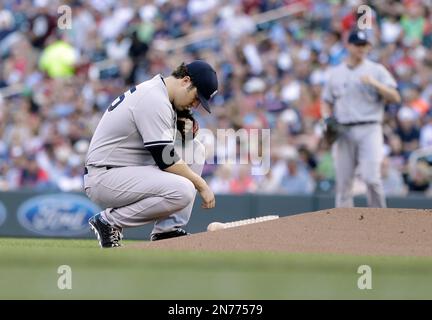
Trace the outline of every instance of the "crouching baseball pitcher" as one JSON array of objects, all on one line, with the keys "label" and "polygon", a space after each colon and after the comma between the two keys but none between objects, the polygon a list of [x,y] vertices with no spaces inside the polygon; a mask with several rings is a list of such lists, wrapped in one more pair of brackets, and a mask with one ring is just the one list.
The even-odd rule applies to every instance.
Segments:
[{"label": "crouching baseball pitcher", "polygon": [[[202,207],[209,209],[215,207],[215,198],[213,192],[201,177],[204,161],[204,146],[195,137],[199,126],[191,114],[190,109],[201,105],[210,113],[209,101],[217,91],[218,82],[216,73],[210,65],[203,61],[197,60],[189,64],[181,64],[167,79],[159,75],[132,88],[117,98],[109,107],[100,121],[92,138],[86,159],[84,181],[84,188],[89,198],[103,208],[102,212],[92,217],[88,222],[98,238],[101,247],[118,247],[122,238],[123,228],[140,226],[153,221],[154,226],[150,239],[153,241],[187,235],[188,233],[182,229],[189,221],[197,190],[202,198]],[[185,152],[193,152],[193,163],[187,164],[178,156],[182,153],[180,148],[186,148]]]}]

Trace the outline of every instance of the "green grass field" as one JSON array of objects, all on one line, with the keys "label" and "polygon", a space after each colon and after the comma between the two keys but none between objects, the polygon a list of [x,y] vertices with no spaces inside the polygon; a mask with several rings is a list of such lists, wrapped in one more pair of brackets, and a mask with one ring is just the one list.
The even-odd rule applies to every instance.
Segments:
[{"label": "green grass field", "polygon": [[[0,299],[185,299],[203,299],[207,300],[226,299],[407,299],[432,299],[432,258],[384,257],[360,257],[337,255],[287,254],[275,253],[245,253],[177,252],[131,249],[126,248],[110,250],[99,249],[95,240],[62,240],[8,239],[0,238]],[[360,276],[357,272],[359,265],[369,265],[372,269],[372,290],[358,290],[357,283]],[[57,272],[60,265],[69,265],[72,271],[72,290],[60,290],[57,285],[60,276]]]}]

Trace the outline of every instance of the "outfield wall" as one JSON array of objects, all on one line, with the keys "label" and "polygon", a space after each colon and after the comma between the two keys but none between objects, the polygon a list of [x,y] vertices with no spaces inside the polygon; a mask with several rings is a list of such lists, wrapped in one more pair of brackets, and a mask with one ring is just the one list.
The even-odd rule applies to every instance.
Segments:
[{"label": "outfield wall", "polygon": [[[0,236],[17,237],[49,237],[88,238],[93,236],[89,231],[87,221],[89,217],[100,211],[99,207],[94,204],[82,193],[39,193],[21,191],[23,192],[0,192]],[[256,217],[266,215],[275,215],[284,216],[315,211],[334,207],[334,197],[327,195],[299,196],[273,195],[244,195],[240,196],[228,195],[217,195],[216,200],[217,205],[215,209],[209,210],[201,209],[199,196],[195,203],[191,219],[186,229],[193,233],[205,231],[208,224],[215,221],[226,222]],[[394,208],[411,208],[426,209],[431,208],[432,199],[421,196],[411,196],[402,198],[393,197],[387,199],[388,206]],[[126,239],[148,239],[153,225],[149,224],[143,227],[130,229],[125,232]],[[366,199],[358,196],[355,200],[356,206],[366,206]]]}]

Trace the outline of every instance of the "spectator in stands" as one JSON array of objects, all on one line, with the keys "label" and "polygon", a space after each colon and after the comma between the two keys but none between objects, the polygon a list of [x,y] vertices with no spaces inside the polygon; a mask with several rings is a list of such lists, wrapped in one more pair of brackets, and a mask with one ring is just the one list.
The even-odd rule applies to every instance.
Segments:
[{"label": "spectator in stands", "polygon": [[430,194],[431,171],[430,167],[427,163],[423,161],[419,161],[416,165],[412,173],[410,174],[408,182],[408,187],[410,192],[421,192],[426,194]]},{"label": "spectator in stands", "polygon": [[311,194],[314,190],[315,186],[312,178],[309,173],[304,166],[299,165],[298,159],[290,159],[287,163],[287,171],[284,177],[282,178],[281,187],[282,192],[289,194]]},{"label": "spectator in stands", "polygon": [[423,119],[425,124],[420,130],[420,148],[432,147],[432,113],[428,115]]},{"label": "spectator in stands", "polygon": [[388,158],[384,158],[382,164],[382,172],[383,186],[384,192],[386,196],[403,196],[407,194],[407,189],[404,182],[403,177],[400,171],[392,165]]},{"label": "spectator in stands", "polygon": [[404,157],[407,159],[412,151],[416,150],[419,145],[419,141],[420,133],[416,123],[418,117],[415,111],[408,107],[404,106],[399,110],[398,115],[398,126],[395,132],[400,138],[402,142],[402,149],[404,153]]},{"label": "spectator in stands", "polygon": [[219,165],[209,183],[210,188],[212,189],[214,193],[223,194],[228,194],[230,193],[230,189],[231,179],[233,173],[230,165],[226,164],[221,164],[223,165]]},{"label": "spectator in stands", "polygon": [[256,183],[251,175],[251,170],[249,165],[239,165],[239,169],[237,174],[230,182],[230,193],[234,194],[238,194],[251,193],[255,192],[257,189]]},{"label": "spectator in stands", "polygon": [[24,188],[39,189],[46,187],[48,182],[48,178],[47,174],[44,170],[40,168],[34,156],[35,155],[28,155],[23,160],[23,167],[21,172],[20,181],[20,187]]}]

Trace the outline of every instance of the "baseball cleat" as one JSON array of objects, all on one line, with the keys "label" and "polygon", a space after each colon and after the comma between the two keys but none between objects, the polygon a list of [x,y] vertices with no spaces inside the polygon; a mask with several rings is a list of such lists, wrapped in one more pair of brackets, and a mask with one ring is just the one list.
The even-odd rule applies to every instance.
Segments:
[{"label": "baseball cleat", "polygon": [[150,240],[152,241],[156,241],[166,239],[183,236],[190,235],[190,233],[188,233],[184,230],[180,228],[168,232],[158,233],[152,234]]},{"label": "baseball cleat", "polygon": [[123,236],[120,230],[110,225],[106,222],[102,220],[100,214],[97,214],[89,219],[89,223],[91,230],[93,230],[96,235],[99,242],[101,248],[106,248],[119,247],[121,246],[120,241],[122,240]]}]

